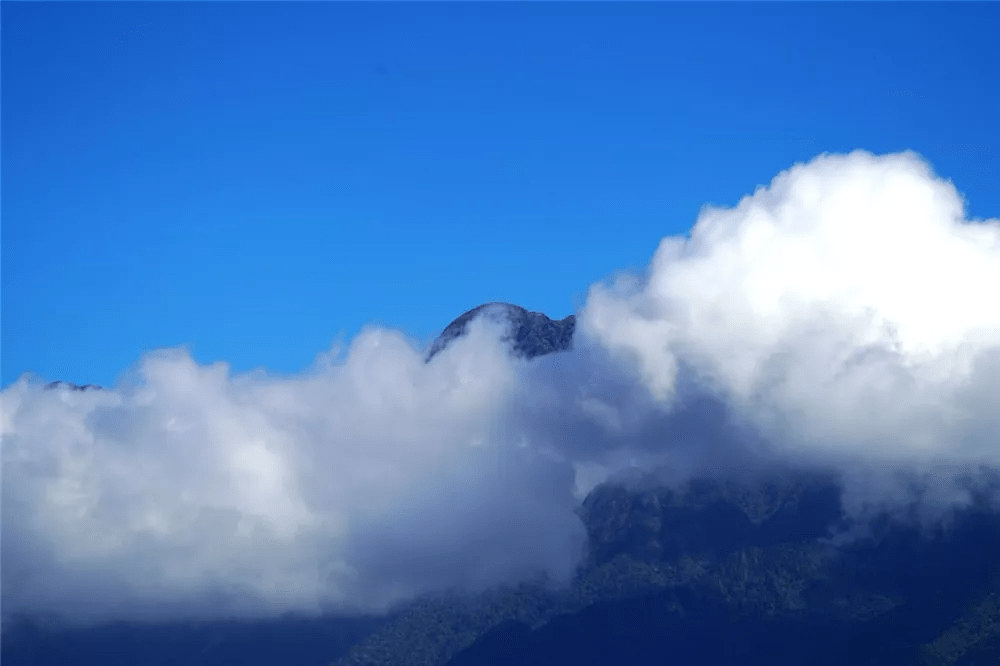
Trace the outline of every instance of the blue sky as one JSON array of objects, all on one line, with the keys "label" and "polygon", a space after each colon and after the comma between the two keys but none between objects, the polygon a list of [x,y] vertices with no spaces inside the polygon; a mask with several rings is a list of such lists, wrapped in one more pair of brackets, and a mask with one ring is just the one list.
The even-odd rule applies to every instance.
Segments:
[{"label": "blue sky", "polygon": [[783,169],[823,152],[917,150],[966,195],[973,217],[1000,216],[998,93],[1000,6],[993,4],[527,4],[4,3],[2,20],[2,384],[30,370],[43,378],[109,385],[147,349],[188,344],[199,362],[226,360],[236,372],[262,366],[280,373],[300,371],[339,336],[349,340],[365,322],[397,327],[425,343],[459,313],[484,301],[504,300],[562,318],[582,303],[589,285],[620,270],[644,267],[662,236],[685,233],[705,203],[732,204]]}]

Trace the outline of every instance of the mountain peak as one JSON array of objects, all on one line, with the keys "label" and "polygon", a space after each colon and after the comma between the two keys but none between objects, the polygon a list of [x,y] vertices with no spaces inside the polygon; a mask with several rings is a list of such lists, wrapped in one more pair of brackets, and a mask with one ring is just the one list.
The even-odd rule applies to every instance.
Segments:
[{"label": "mountain peak", "polygon": [[567,350],[571,347],[576,321],[575,315],[570,315],[560,321],[553,320],[541,313],[529,311],[520,306],[502,302],[490,302],[476,307],[464,313],[448,325],[433,343],[427,356],[428,362],[454,340],[462,336],[471,322],[480,317],[485,316],[492,320],[509,324],[509,334],[503,339],[510,343],[512,353],[516,356],[527,359],[552,353]]},{"label": "mountain peak", "polygon": [[58,380],[49,383],[45,387],[46,390],[64,389],[74,391],[102,390],[103,387],[93,384],[76,385],[75,383]]}]

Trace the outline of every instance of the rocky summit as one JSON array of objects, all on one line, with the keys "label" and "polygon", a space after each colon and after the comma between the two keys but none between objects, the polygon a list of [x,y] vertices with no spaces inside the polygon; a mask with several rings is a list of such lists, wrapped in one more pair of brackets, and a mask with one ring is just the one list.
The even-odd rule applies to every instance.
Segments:
[{"label": "rocky summit", "polygon": [[575,315],[570,315],[560,321],[553,320],[541,313],[529,311],[522,307],[512,304],[495,302],[481,305],[466,312],[449,324],[433,343],[427,356],[428,362],[438,353],[445,349],[450,343],[464,334],[471,322],[480,317],[485,317],[507,325],[507,334],[504,338],[511,346],[512,353],[516,356],[527,359],[570,349],[576,324]]},{"label": "rocky summit", "polygon": [[44,387],[48,390],[56,390],[60,389],[64,390],[77,391],[102,390],[103,387],[93,384],[78,385],[71,382],[59,381],[58,380],[49,383]]}]

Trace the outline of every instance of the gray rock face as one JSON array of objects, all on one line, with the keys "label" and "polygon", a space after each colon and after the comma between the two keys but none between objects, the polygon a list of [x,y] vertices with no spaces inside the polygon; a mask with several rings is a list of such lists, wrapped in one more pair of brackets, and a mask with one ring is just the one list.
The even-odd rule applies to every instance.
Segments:
[{"label": "gray rock face", "polygon": [[53,390],[60,389],[76,391],[103,390],[101,386],[92,384],[78,385],[70,382],[60,381],[54,381],[44,386],[48,390]]},{"label": "gray rock face", "polygon": [[468,311],[449,324],[431,346],[426,360],[429,361],[455,339],[463,335],[471,322],[481,316],[509,324],[508,335],[504,338],[510,343],[512,353],[519,357],[527,359],[570,349],[575,328],[576,320],[575,315],[571,315],[561,320],[553,320],[541,313],[529,311],[519,306],[505,303],[487,303]]}]

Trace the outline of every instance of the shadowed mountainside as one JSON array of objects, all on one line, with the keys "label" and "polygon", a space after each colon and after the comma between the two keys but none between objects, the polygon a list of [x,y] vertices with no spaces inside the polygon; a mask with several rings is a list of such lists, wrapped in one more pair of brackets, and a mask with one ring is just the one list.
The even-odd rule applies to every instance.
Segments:
[{"label": "shadowed mountainside", "polygon": [[235,664],[250,666],[320,666],[339,656],[386,623],[386,618],[299,618],[288,617],[252,621],[222,620],[199,622],[139,623],[124,622],[85,628],[51,626],[22,618],[4,622],[2,641],[2,663],[8,666],[207,666]]},{"label": "shadowed mountainside", "polygon": [[478,596],[444,595],[420,600],[337,662],[342,666],[372,666],[397,663],[460,666],[567,663],[598,664],[714,664],[748,666],[779,664],[938,666],[989,663],[1000,635],[1000,516],[981,501],[956,515],[948,528],[930,534],[909,523],[886,519],[871,536],[837,547],[824,537],[843,522],[837,480],[817,475],[783,474],[749,481],[695,480],[675,489],[608,482],[594,489],[578,511],[590,537],[589,555],[569,589],[554,589],[539,582],[497,589]]},{"label": "shadowed mountainside", "polygon": [[[838,548],[816,537],[837,521],[835,486],[785,486],[785,500],[742,505],[732,486],[701,481],[694,492],[635,491],[606,485],[595,490],[581,512],[591,537],[591,558],[577,586],[603,569],[634,591],[619,595],[607,589],[594,602],[578,610],[557,614],[536,627],[508,617],[448,662],[449,666],[497,666],[547,663],[753,666],[802,664],[837,665],[940,666],[960,664],[993,664],[1000,634],[1000,515],[976,505],[957,514],[948,529],[929,534],[908,523],[887,524],[874,536]],[[768,516],[754,527],[750,516],[761,508]],[[734,544],[732,533],[743,534],[744,543]],[[635,584],[644,579],[648,585],[644,591]]]},{"label": "shadowed mountainside", "polygon": [[[563,663],[752,666],[814,663],[818,666],[980,666],[1000,663],[1000,517],[983,496],[933,534],[885,516],[868,537],[837,547],[825,537],[844,524],[837,479],[800,473],[777,473],[751,480],[699,479],[670,489],[652,482],[610,481],[596,487],[577,510],[589,536],[589,552],[569,588],[556,589],[541,580],[497,588],[475,596],[447,592],[418,599],[387,618],[345,619],[332,618],[160,625],[123,624],[88,630],[53,630],[23,620],[3,623],[3,662],[10,665],[101,664],[281,664],[359,666],[495,666]],[[512,352],[525,359],[572,348],[575,316],[558,321],[510,304],[496,303],[476,307],[449,324],[430,348],[427,361],[464,333],[469,323],[481,314],[506,323]],[[90,390],[101,387],[53,382],[48,389]]]},{"label": "shadowed mountainside", "polygon": [[[843,525],[837,480],[813,475],[781,474],[752,481],[697,479],[678,489],[605,483],[592,490],[579,511],[589,533],[589,553],[570,590],[554,590],[539,582],[497,589],[478,596],[441,595],[420,600],[338,662],[340,666],[378,666],[396,663],[458,666],[549,663],[752,664],[892,664],[926,666],[984,663],[1000,641],[1000,626],[990,592],[1000,590],[1000,515],[973,508],[957,518],[952,530],[927,537],[912,526],[885,519],[877,537],[837,549],[824,538]],[[507,316],[512,323],[512,340],[540,340],[544,343],[514,349],[527,358],[571,348],[573,317],[557,323],[514,306],[493,303],[494,316]],[[432,346],[428,359],[457,337],[489,304],[470,311],[451,324]]]}]

